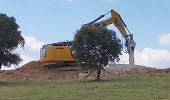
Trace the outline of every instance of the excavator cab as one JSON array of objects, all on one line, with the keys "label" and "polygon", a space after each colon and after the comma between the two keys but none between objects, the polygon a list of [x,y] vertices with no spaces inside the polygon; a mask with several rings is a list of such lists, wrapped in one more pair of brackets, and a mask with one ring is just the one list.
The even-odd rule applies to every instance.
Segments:
[{"label": "excavator cab", "polygon": [[61,42],[49,44],[43,45],[43,46],[40,50],[40,62],[64,62],[62,61],[69,62],[74,61],[74,57],[72,53],[71,49],[73,42],[74,41],[68,41],[64,42]]}]

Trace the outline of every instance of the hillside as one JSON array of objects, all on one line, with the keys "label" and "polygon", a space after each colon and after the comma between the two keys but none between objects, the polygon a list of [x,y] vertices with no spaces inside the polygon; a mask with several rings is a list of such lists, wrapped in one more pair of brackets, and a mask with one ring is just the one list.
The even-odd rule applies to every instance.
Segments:
[{"label": "hillside", "polygon": [[170,94],[169,96],[170,86],[170,74],[166,74],[168,75],[135,75],[110,78],[105,79],[101,82],[97,82],[91,79],[87,79],[67,80],[9,80],[4,82],[0,82],[0,100],[170,100]]}]

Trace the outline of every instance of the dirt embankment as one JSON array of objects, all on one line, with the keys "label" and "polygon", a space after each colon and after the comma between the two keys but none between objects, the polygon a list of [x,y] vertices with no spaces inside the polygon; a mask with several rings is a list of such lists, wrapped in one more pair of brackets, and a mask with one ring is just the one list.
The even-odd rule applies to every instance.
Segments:
[{"label": "dirt embankment", "polygon": [[[51,68],[43,67],[48,64],[50,63],[43,63],[36,61],[32,61],[15,70],[4,71],[0,71],[0,79],[29,79],[29,80],[33,79],[37,80],[50,79],[75,79],[80,78],[80,71],[59,71],[54,68],[50,69]],[[107,70],[103,70],[101,74],[102,79],[103,78],[110,77],[121,76],[135,74],[146,74],[151,75],[166,74],[170,74],[170,68],[166,69],[156,69],[150,68],[144,67],[146,68],[140,68],[136,67],[126,71],[121,71]],[[91,71],[88,77],[90,78],[94,78],[96,77],[96,73]],[[73,65],[72,67],[74,67]]]},{"label": "dirt embankment", "polygon": [[15,70],[3,71],[0,72],[0,78],[3,79],[41,79],[39,80],[48,79],[64,79],[75,78],[76,74],[77,76],[78,71],[57,71],[43,67],[48,64],[50,63],[43,63],[36,61],[32,61]]}]

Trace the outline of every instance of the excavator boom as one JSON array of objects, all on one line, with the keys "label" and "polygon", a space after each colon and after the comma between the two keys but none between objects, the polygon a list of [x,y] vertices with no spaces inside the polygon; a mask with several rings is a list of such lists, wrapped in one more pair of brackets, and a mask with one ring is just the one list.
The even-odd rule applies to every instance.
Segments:
[{"label": "excavator boom", "polygon": [[[93,21],[87,24],[86,25],[94,27],[103,26],[107,26],[111,24],[114,24],[117,28],[121,34],[124,38],[126,42],[125,45],[129,54],[129,64],[133,66],[135,62],[134,61],[134,52],[136,43],[134,42],[133,38],[133,34],[131,34],[125,23],[122,19],[121,17],[116,11],[112,10],[111,11],[103,15],[102,15]],[[97,21],[104,17],[104,16],[108,14],[109,13],[111,13],[111,17],[105,20],[98,22]]]}]

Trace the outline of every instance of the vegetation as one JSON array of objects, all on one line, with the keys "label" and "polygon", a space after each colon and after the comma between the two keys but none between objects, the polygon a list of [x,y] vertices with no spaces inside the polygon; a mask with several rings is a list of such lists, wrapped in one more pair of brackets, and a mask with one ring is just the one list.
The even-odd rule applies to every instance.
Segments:
[{"label": "vegetation", "polygon": [[2,65],[7,66],[11,66],[11,64],[17,65],[22,61],[19,55],[19,54],[16,53],[15,50],[20,44],[21,46],[22,47],[23,47],[25,42],[24,43],[24,39],[21,35],[21,31],[18,31],[19,26],[16,22],[15,18],[13,17],[9,17],[5,14],[1,14],[0,12],[0,70]]},{"label": "vegetation", "polygon": [[116,36],[115,32],[114,32],[111,30],[109,30],[105,27],[93,27],[83,26],[76,34],[74,39],[73,50],[75,50],[76,54],[75,56],[80,63],[81,63],[83,68],[87,70],[90,69],[97,71],[97,79],[99,82],[100,78],[100,74],[102,69],[107,65],[109,61],[114,61],[116,57],[117,59],[121,53],[121,46],[122,48],[120,41]]},{"label": "vegetation", "polygon": [[0,82],[0,100],[170,100],[170,94],[169,96],[170,86],[170,75],[148,76],[144,75],[146,76],[128,76],[112,78],[103,80],[104,81],[99,82],[88,80],[48,80],[50,81],[44,80],[40,81],[32,80],[14,80],[4,82]]}]

